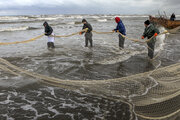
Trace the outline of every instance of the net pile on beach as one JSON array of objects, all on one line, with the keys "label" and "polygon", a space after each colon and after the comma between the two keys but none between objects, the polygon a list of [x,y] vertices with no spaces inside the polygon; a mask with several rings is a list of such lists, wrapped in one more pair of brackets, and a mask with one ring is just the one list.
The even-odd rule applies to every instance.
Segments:
[{"label": "net pile on beach", "polygon": [[170,119],[175,116],[179,116],[180,108],[180,87],[179,89],[180,83],[180,63],[176,63],[176,64],[161,68],[156,69],[152,71],[138,74],[126,77],[113,79],[103,80],[87,80],[89,81],[81,80],[64,80],[57,78],[52,77],[43,75],[25,70],[14,65],[2,58],[0,58],[0,68],[7,74],[11,74],[17,76],[30,76],[35,78],[39,80],[44,83],[62,88],[69,90],[76,91],[101,97],[115,101],[119,101],[124,102],[128,104],[132,112],[133,112],[141,119]]}]

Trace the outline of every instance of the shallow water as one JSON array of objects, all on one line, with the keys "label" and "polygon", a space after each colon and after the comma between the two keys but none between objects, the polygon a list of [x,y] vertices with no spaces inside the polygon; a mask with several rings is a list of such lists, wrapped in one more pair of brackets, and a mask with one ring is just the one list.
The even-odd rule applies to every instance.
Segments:
[{"label": "shallow water", "polygon": [[[163,35],[157,38],[156,49],[155,55],[160,52],[160,55],[154,63],[150,64],[147,58],[147,48],[142,44],[136,43],[126,40],[125,45],[125,50],[121,50],[117,47],[118,43],[118,34],[99,35],[94,33],[93,36],[94,48],[84,48],[84,36],[74,36],[67,38],[55,38],[55,44],[56,48],[53,50],[48,50],[46,47],[47,38],[44,37],[36,41],[25,44],[21,44],[2,46],[0,48],[1,53],[0,56],[18,67],[41,74],[66,80],[100,80],[124,77],[149,71],[155,69],[158,65],[165,66],[179,62],[180,55],[179,52],[180,48],[179,43],[180,34]],[[130,110],[128,105],[124,103],[111,100],[90,94],[77,91],[70,91],[57,87],[55,87],[42,83],[37,79],[25,75],[21,76],[14,76],[2,70],[0,70],[0,118],[5,119],[65,119],[69,120],[73,119],[77,120],[100,119],[114,119],[129,120],[133,115],[133,119],[135,119],[134,114],[129,111]],[[92,25],[94,30],[99,31],[110,31],[115,28],[116,25],[113,19],[115,15],[53,15],[51,16],[24,16],[0,17],[0,35],[1,37],[0,42],[9,42],[26,40],[39,35],[43,33],[44,30],[42,26],[44,20],[47,20],[53,28],[56,35],[64,35],[73,33],[81,30],[82,26],[81,22],[82,18],[86,18]],[[127,30],[127,36],[133,38],[140,38],[140,37],[144,30],[143,22],[149,17],[145,16],[121,16]],[[134,88],[133,84],[127,83],[127,90]],[[128,94],[127,98],[131,97],[136,93],[135,89],[132,94]],[[159,29],[163,31],[164,27]],[[156,61],[161,61],[160,64]],[[151,84],[153,85],[153,80]]]}]

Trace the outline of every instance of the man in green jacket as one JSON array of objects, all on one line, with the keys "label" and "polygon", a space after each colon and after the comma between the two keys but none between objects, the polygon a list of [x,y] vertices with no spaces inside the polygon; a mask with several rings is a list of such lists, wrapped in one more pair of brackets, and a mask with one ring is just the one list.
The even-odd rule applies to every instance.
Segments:
[{"label": "man in green jacket", "polygon": [[150,59],[153,59],[154,53],[154,48],[156,40],[156,36],[160,33],[158,29],[156,28],[155,27],[152,23],[151,25],[149,20],[146,20],[144,23],[145,27],[144,34],[143,32],[142,39],[143,39],[147,37],[148,39],[153,38],[151,40],[147,42],[148,48],[148,55]]}]

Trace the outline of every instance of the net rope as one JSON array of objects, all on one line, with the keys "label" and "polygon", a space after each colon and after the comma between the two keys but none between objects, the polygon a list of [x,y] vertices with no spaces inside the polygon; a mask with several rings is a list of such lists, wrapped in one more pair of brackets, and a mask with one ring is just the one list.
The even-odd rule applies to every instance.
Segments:
[{"label": "net rope", "polygon": [[[180,87],[179,89],[180,81],[180,63],[175,64],[167,67],[155,69],[155,70],[126,77],[113,79],[103,80],[93,80],[89,81],[81,80],[64,80],[57,78],[51,77],[33,72],[28,71],[24,69],[18,67],[12,64],[6,60],[0,57],[0,69],[8,72],[14,75],[18,75],[22,76],[27,75],[36,78],[40,80],[44,83],[70,90],[75,91],[82,91],[82,92],[94,94],[98,96],[102,96],[105,98],[121,102],[122,96],[125,96],[126,100],[122,100],[124,102],[128,104],[131,110],[134,108],[136,115],[145,119],[163,119],[168,118],[180,112]],[[135,87],[128,91],[123,89],[130,85]],[[129,94],[138,94],[134,97],[129,97]],[[146,94],[145,90],[149,86],[149,90]],[[151,87],[146,83],[152,83]],[[128,100],[129,102],[125,101],[128,99],[126,98],[132,98]],[[136,88],[138,85],[138,89]]]},{"label": "net rope", "polygon": [[[13,44],[26,43],[34,41],[38,39],[39,39],[45,35],[43,34],[42,34],[38,36],[30,39],[28,40],[21,41],[9,42],[0,42],[0,45],[9,45]],[[58,37],[56,38],[61,37],[70,37],[76,35],[77,35],[81,32],[87,32],[88,29],[87,28],[82,30],[78,32],[77,32],[67,35],[49,35],[52,37]],[[130,38],[122,34],[118,31],[119,34],[123,37],[127,39],[132,41],[141,43],[145,43],[149,42],[153,37],[154,39],[154,36],[149,39],[145,41],[142,41],[138,39]],[[168,30],[168,31],[166,30],[163,32],[158,35],[160,35],[168,33],[174,33],[174,31],[177,31],[179,29],[180,29],[180,28],[174,28],[176,29]],[[112,34],[115,32],[113,31],[109,32],[105,32],[91,31],[97,34]]]},{"label": "net rope", "polygon": [[[116,101],[121,101],[129,105],[131,112],[134,112],[138,116],[145,119],[164,119],[172,117],[180,112],[180,87],[179,89],[180,83],[180,62],[163,68],[158,68],[161,63],[157,66],[155,70],[148,72],[138,74],[126,77],[104,80],[93,80],[89,81],[81,80],[65,80],[58,78],[51,77],[26,70],[12,64],[6,60],[0,57],[0,69],[6,72],[16,76],[29,76],[38,79],[42,82],[51,85],[60,87],[66,89],[75,91],[77,90],[86,93],[90,93],[94,95],[104,97],[104,98]],[[28,40],[23,41],[0,43],[0,45],[5,45],[23,43],[27,43],[41,38],[44,34],[36,37]],[[144,41],[139,40],[130,38],[122,35],[124,37],[135,42],[144,43],[148,42],[148,40]],[[55,37],[68,37],[79,34],[79,32],[68,35],[54,36]],[[98,34],[111,34],[115,32],[102,32],[92,31]],[[174,32],[175,29],[171,30],[162,32],[160,35],[163,34]],[[131,89],[126,89],[130,87],[128,86],[134,87]],[[81,30],[80,32],[88,30]]]}]

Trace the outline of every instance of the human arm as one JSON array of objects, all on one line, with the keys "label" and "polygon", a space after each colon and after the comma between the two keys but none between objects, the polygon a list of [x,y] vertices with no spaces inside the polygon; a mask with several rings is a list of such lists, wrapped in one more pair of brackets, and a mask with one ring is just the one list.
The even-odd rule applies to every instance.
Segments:
[{"label": "human arm", "polygon": [[48,36],[52,34],[53,30],[50,26],[49,27],[45,29],[45,35]]}]

